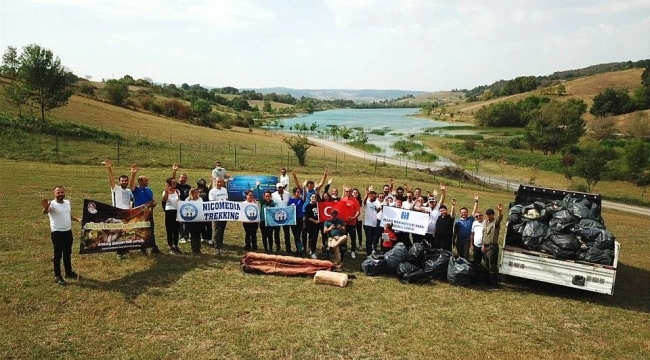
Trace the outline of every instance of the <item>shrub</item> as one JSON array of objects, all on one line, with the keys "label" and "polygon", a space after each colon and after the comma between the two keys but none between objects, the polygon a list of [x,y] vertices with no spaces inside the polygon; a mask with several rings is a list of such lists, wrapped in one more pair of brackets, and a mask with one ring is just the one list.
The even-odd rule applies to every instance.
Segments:
[{"label": "shrub", "polygon": [[95,91],[96,87],[91,83],[87,81],[81,81],[78,86],[78,92],[85,95],[91,96],[95,96]]},{"label": "shrub", "polygon": [[173,99],[167,100],[163,102],[162,106],[163,110],[163,114],[169,117],[180,119],[188,119],[192,116],[192,111],[190,107],[184,103],[178,100]]}]

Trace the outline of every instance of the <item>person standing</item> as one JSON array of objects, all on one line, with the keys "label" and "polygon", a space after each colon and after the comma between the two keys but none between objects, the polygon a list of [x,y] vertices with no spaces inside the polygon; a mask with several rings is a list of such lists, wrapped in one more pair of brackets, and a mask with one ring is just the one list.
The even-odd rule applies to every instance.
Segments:
[{"label": "person standing", "polygon": [[[245,243],[244,250],[249,251],[257,251],[258,248],[257,243],[257,233],[259,222],[257,221],[243,221],[243,226],[245,233]],[[259,206],[255,198],[252,190],[247,190],[245,195],[244,206],[251,205],[253,204],[258,207],[259,212]]]},{"label": "person standing", "polygon": [[317,259],[317,254],[316,256],[317,248],[316,250],[317,245],[318,235],[321,229],[321,225],[319,221],[319,217],[318,208],[317,202],[318,198],[316,194],[312,194],[307,205],[305,212],[305,227],[307,230],[309,244],[303,243],[303,248],[305,249],[309,248],[310,254],[311,259]]},{"label": "person standing", "polygon": [[[210,245],[214,245],[214,242],[212,240],[212,224],[210,221],[201,222],[200,228],[201,234],[201,242]],[[199,191],[199,197],[205,202],[209,201],[209,193],[210,189],[207,187],[205,179],[202,178],[197,181],[197,188]]]},{"label": "person standing", "polygon": [[362,207],[364,211],[363,227],[366,239],[366,254],[370,255],[377,250],[377,242],[380,236],[377,225],[377,214],[378,212],[376,198],[376,193],[371,187],[366,189]]},{"label": "person standing", "polygon": [[495,219],[495,213],[493,209],[487,209],[485,213],[487,217],[485,221],[483,232],[483,243],[481,251],[485,256],[487,268],[488,268],[490,279],[490,283],[491,287],[496,288],[498,287],[498,265],[499,245],[498,241],[501,222],[503,217],[503,207],[502,203],[498,203],[497,207],[498,211],[498,215]]},{"label": "person standing", "polygon": [[[137,165],[134,163],[131,167],[131,175],[129,181],[129,188],[132,190],[134,207],[151,207],[150,229],[151,231],[149,246],[152,254],[162,254],[156,244],[153,209],[157,206],[152,189],[148,187],[148,177],[142,175],[137,177],[137,187],[135,184],[136,175],[139,169]],[[141,250],[142,254],[146,254],[146,248],[144,246]]]},{"label": "person standing", "polygon": [[71,258],[73,238],[72,229],[72,221],[81,222],[81,218],[76,218],[71,215],[71,204],[69,200],[65,199],[65,188],[61,186],[54,187],[54,200],[43,199],[41,203],[43,207],[43,214],[48,215],[50,224],[51,234],[51,239],[53,246],[53,267],[55,278],[55,282],[60,285],[66,285],[66,281],[63,278],[61,272],[61,260],[63,260],[65,274],[65,278],[79,279],[78,275],[72,270]]},{"label": "person standing", "polygon": [[[268,207],[274,207],[276,206],[272,198],[272,194],[270,190],[266,190],[262,196],[262,200],[260,204],[260,229],[262,237],[262,242],[266,253],[268,254],[273,251],[273,232],[272,227],[265,225],[267,224],[266,220],[265,209]],[[257,190],[259,195],[259,184]],[[277,249],[279,252],[279,247]]]},{"label": "person standing", "polygon": [[212,171],[211,176],[212,174],[212,183],[214,184],[215,180],[219,178],[223,179],[224,183],[230,179],[230,176],[227,171],[222,165],[221,161],[217,161],[215,165],[215,167]]},{"label": "person standing", "polygon": [[475,219],[472,225],[470,241],[471,241],[473,248],[472,247],[473,253],[472,262],[474,266],[475,272],[475,276],[479,274],[481,270],[481,263],[484,257],[482,252],[483,242],[483,232],[484,226],[483,215],[479,212],[475,212],[474,218]]},{"label": "person standing", "polygon": [[[179,193],[179,201],[185,201],[188,197],[192,188],[188,183],[188,176],[183,172],[177,180],[176,176],[177,171],[180,167],[180,164],[174,163],[172,166],[172,178],[176,179],[176,188]],[[180,237],[179,242],[183,244],[188,242],[190,235],[187,222],[181,222],[179,229],[179,235]]]},{"label": "person standing", "polygon": [[[186,229],[189,233],[192,252],[194,256],[201,256],[201,228],[203,224],[202,222],[186,222]],[[199,195],[199,188],[194,188],[190,190],[190,195],[188,196],[187,201],[202,203],[203,199]],[[203,205],[196,204],[199,208]]]},{"label": "person standing", "polygon": [[472,226],[474,222],[473,214],[476,212],[479,200],[479,194],[474,194],[474,205],[471,216],[469,213],[468,208],[464,207],[460,209],[460,217],[454,225],[454,239],[453,243],[457,250],[458,255],[468,260],[469,260],[470,247],[472,246],[470,239],[471,238]]},{"label": "person standing", "polygon": [[300,188],[294,186],[293,191],[293,197],[289,199],[288,206],[295,206],[296,218],[296,224],[291,226],[291,230],[293,234],[295,244],[298,255],[302,254],[306,251],[306,247],[303,244],[301,240],[300,234],[305,224],[303,224],[305,215],[304,208],[304,200],[302,197],[302,192]]},{"label": "person standing", "polygon": [[363,221],[365,217],[365,208],[363,203],[363,199],[360,195],[358,188],[353,188],[351,193],[352,197],[358,201],[360,211],[357,217],[356,225],[356,231],[358,239],[358,244],[359,248],[362,248],[363,234]]},{"label": "person standing", "polygon": [[341,201],[347,202],[348,209],[350,209],[350,213],[347,219],[345,219],[346,231],[347,237],[351,239],[352,245],[351,253],[350,255],[352,259],[356,258],[356,241],[357,237],[356,230],[356,225],[357,219],[360,214],[360,206],[358,200],[352,197],[352,189],[346,186],[345,185],[344,190],[345,194]]},{"label": "person standing", "polygon": [[[112,196],[112,206],[121,209],[131,209],[133,202],[133,194],[129,186],[129,177],[125,175],[119,175],[119,186],[116,182],[112,170],[113,165],[111,159],[106,159],[104,163],[107,170]],[[124,256],[129,251],[121,249],[116,251],[116,252],[121,260]]]},{"label": "person standing", "polygon": [[[279,183],[282,184],[284,190],[287,191],[290,189],[290,179],[288,174],[286,168],[281,168],[281,173],[279,179]],[[295,185],[298,186],[298,184]]]},{"label": "person standing", "polygon": [[455,216],[455,204],[456,200],[452,198],[452,204],[451,213],[449,213],[446,206],[442,204],[439,208],[440,214],[436,222],[434,238],[434,248],[439,248],[447,250],[451,252],[453,243],[454,220]]},{"label": "person standing", "polygon": [[[213,240],[215,244],[215,255],[220,255],[224,240],[224,236],[227,223],[227,221],[212,221],[212,232]],[[228,194],[227,190],[224,186],[224,178],[216,178],[214,186],[209,193],[209,201],[228,201]]]},{"label": "person standing", "polygon": [[[280,249],[280,228],[282,228],[284,236],[285,249],[288,255],[292,254],[291,247],[291,239],[290,235],[291,225],[285,225],[273,227],[273,234],[275,243],[277,248]],[[272,198],[277,207],[286,207],[289,203],[290,195],[284,191],[284,186],[279,181],[276,185],[276,191],[272,193]]]},{"label": "person standing", "polygon": [[181,254],[182,252],[178,246],[179,242],[179,223],[177,219],[178,203],[180,196],[179,192],[176,188],[176,180],[171,177],[166,180],[166,186],[162,194],[162,200],[165,211],[165,226],[167,238],[167,242],[170,249],[170,254]]}]

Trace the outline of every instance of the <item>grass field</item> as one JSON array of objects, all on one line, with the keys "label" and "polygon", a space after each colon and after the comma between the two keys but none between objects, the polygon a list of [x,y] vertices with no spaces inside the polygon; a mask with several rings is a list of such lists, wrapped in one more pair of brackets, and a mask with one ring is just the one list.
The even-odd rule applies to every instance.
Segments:
[{"label": "grass field", "polygon": [[[225,254],[217,258],[207,251],[201,258],[168,255],[144,256],[134,251],[121,261],[113,254],[73,256],[73,267],[83,278],[64,287],[53,284],[48,221],[40,212],[39,199],[50,196],[53,184],[65,184],[76,216],[84,197],[109,202],[108,182],[101,166],[65,165],[0,160],[4,173],[2,185],[7,189],[20,184],[17,194],[5,197],[0,212],[3,223],[0,240],[0,290],[4,304],[0,311],[5,326],[0,327],[1,358],[261,358],[265,359],[356,358],[400,359],[405,358],[470,357],[480,353],[485,358],[546,358],[589,359],[593,358],[644,359],[650,349],[650,286],[650,261],[645,252],[650,224],[646,218],[606,210],[603,216],[622,245],[615,296],[605,296],[526,281],[509,281],[501,291],[487,292],[477,289],[456,287],[438,282],[420,286],[400,284],[395,278],[365,277],[360,271],[361,258],[345,260],[345,271],[357,274],[358,279],[345,289],[313,284],[311,279],[244,274],[238,265],[243,253],[243,230],[238,222],[227,225]],[[334,181],[361,187],[366,184],[381,185],[386,179],[343,173]],[[149,175],[157,198],[169,169],[144,167],[142,173]],[[507,193],[481,192],[481,207],[511,199]],[[450,187],[449,195],[468,205],[475,190]],[[165,242],[162,211],[156,211],[157,241],[163,250]],[[409,185],[431,189],[431,184],[409,180]],[[190,181],[206,171],[189,168]],[[75,248],[79,245],[79,226],[74,224]],[[311,179],[319,175],[311,168]],[[184,251],[189,252],[189,245],[182,245]]]}]

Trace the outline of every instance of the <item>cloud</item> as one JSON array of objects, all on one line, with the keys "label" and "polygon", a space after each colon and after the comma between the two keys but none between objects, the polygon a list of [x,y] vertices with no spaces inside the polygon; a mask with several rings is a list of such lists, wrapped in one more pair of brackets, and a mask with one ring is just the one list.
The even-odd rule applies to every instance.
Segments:
[{"label": "cloud", "polygon": [[153,0],[28,0],[40,4],[74,7],[101,14],[130,18],[137,18],[149,20],[182,22],[190,25],[198,22],[205,26],[220,28],[244,28],[253,24],[258,25],[275,20],[275,14],[271,11],[246,0],[183,0],[175,1]]}]

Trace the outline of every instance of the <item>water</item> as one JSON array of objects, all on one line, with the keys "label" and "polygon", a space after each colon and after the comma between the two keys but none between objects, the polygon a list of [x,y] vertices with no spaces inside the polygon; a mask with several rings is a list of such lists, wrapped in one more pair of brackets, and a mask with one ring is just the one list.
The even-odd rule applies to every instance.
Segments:
[{"label": "water", "polygon": [[[380,156],[395,157],[399,154],[389,146],[398,140],[407,138],[411,135],[419,134],[428,128],[459,125],[458,123],[452,123],[409,116],[417,114],[420,109],[341,109],[317,112],[283,120],[284,130],[289,132],[289,128],[304,123],[309,127],[312,123],[316,123],[321,133],[309,133],[324,138],[331,138],[327,133],[328,125],[346,126],[350,128],[362,128],[368,133],[368,143],[378,146],[381,150]],[[374,129],[388,129],[384,136],[369,133]]]}]

